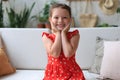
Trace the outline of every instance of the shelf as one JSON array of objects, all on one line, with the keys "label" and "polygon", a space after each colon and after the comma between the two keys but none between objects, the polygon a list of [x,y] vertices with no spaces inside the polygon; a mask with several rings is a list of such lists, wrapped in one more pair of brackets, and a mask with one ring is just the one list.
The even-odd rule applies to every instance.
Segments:
[{"label": "shelf", "polygon": [[[85,0],[66,0],[69,1],[87,1]],[[100,1],[98,0],[90,0],[93,1]]]}]

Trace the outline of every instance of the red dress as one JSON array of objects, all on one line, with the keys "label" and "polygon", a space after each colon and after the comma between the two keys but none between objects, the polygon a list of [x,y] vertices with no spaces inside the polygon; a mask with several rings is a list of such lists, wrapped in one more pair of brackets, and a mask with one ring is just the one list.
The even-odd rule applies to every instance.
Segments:
[{"label": "red dress", "polygon": [[[63,51],[61,51],[60,56],[57,58],[56,58],[52,56],[48,55],[48,63],[46,67],[44,78],[43,80],[85,80],[83,73],[81,69],[77,63],[76,64],[75,58],[75,54],[71,57],[70,58],[66,58],[64,55]],[[75,30],[71,32],[68,32],[67,36],[69,40],[72,36],[73,36],[79,33],[78,30]],[[51,34],[43,32],[42,36],[45,35],[49,38],[54,42],[55,36],[54,34]]]}]

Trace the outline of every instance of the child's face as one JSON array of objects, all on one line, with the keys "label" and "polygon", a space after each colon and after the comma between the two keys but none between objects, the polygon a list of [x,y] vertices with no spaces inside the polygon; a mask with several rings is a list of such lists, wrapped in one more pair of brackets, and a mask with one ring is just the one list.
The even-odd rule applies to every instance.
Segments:
[{"label": "child's face", "polygon": [[51,21],[58,30],[63,30],[69,23],[70,25],[71,19],[69,12],[65,9],[59,8],[58,8],[54,8],[52,11],[52,16],[50,18],[50,23]]}]

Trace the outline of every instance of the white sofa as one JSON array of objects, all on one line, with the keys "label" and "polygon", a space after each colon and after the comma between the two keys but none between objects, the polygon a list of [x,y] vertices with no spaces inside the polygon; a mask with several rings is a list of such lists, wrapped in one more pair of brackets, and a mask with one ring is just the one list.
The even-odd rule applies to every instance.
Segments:
[{"label": "white sofa", "polygon": [[[7,54],[9,58],[12,65],[16,67],[16,73],[9,75],[1,77],[0,76],[0,80],[42,80],[44,75],[44,70],[47,63],[47,58],[46,51],[43,45],[42,40],[42,32],[49,32],[49,30],[48,29],[28,28],[20,28],[22,29],[16,28],[1,28],[0,30],[0,34],[2,37],[3,42],[5,45],[7,52]],[[120,38],[120,27],[115,27],[117,28],[112,27],[114,28],[71,28],[71,30],[78,29],[80,33],[80,41],[79,46],[77,50],[76,60],[83,70],[86,80],[96,80],[98,79],[94,79],[100,75],[96,74],[90,73],[86,70],[90,68],[93,63],[95,56],[95,51],[96,37],[99,36],[105,38]]]}]

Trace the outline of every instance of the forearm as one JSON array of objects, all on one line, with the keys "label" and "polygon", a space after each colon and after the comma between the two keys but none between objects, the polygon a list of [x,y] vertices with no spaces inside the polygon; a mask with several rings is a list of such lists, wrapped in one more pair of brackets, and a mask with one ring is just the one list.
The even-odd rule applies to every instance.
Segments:
[{"label": "forearm", "polygon": [[54,57],[58,57],[60,55],[61,49],[61,36],[59,31],[58,33],[57,31],[55,40],[51,48],[51,53]]},{"label": "forearm", "polygon": [[67,36],[65,32],[62,32],[61,35],[62,42],[62,46],[64,54],[66,57],[70,57],[73,53],[73,49],[72,44],[71,46],[69,39],[68,41]]}]

